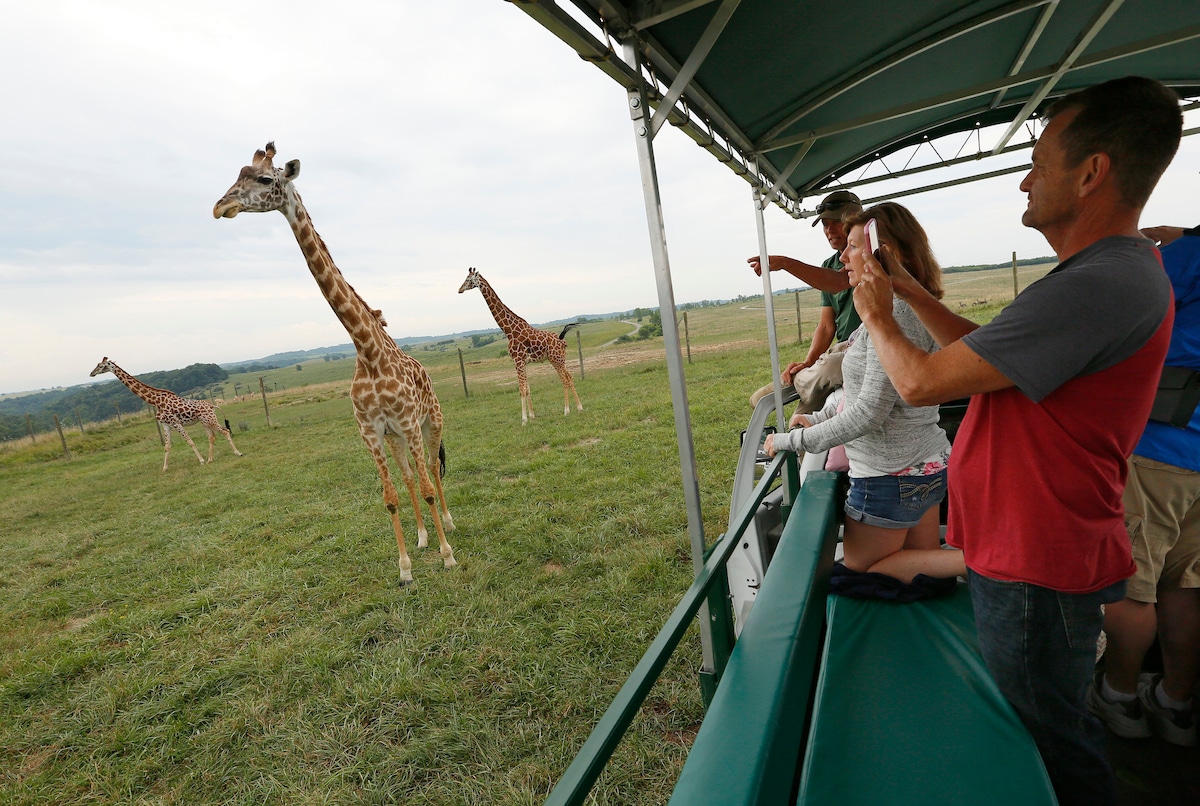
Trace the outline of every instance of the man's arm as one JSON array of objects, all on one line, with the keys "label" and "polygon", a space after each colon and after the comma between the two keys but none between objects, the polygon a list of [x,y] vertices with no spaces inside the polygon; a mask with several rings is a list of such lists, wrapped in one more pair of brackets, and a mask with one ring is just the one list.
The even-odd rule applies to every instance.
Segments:
[{"label": "man's arm", "polygon": [[[931,355],[915,345],[905,336],[892,315],[892,284],[883,273],[868,270],[856,287],[854,295],[855,306],[870,335],[882,366],[902,399],[911,406],[925,406],[1014,386],[1013,382],[957,338]],[[940,338],[926,325],[940,345]],[[924,325],[925,319],[913,305]]]},{"label": "man's arm", "polygon": [[[783,270],[815,289],[831,293],[843,291],[849,288],[849,279],[843,271],[813,265],[781,255],[772,255],[768,257],[770,271]],[[761,277],[761,262],[758,255],[747,260],[753,270]]]},{"label": "man's arm", "polygon": [[804,362],[791,362],[781,374],[781,381],[785,386],[792,384],[795,374],[801,370],[815,364],[818,358],[828,350],[836,334],[836,327],[834,309],[828,306],[823,306],[820,310],[820,320],[814,331],[810,348]]}]

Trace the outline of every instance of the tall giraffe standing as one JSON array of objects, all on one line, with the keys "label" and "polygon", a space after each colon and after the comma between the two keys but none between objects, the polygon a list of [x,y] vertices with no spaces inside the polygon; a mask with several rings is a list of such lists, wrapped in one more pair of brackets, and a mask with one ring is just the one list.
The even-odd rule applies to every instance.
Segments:
[{"label": "tall giraffe standing", "polygon": [[526,374],[526,363],[548,360],[554,367],[562,381],[564,392],[564,414],[570,414],[570,395],[574,395],[578,411],[584,410],[565,360],[566,350],[565,335],[575,324],[568,324],[558,335],[535,328],[505,305],[482,275],[473,266],[458,290],[460,294],[472,288],[479,288],[496,322],[507,337],[509,353],[516,366],[522,411],[522,424],[526,425],[530,419],[535,417]]},{"label": "tall giraffe standing", "polygon": [[205,400],[195,400],[182,398],[172,392],[147,385],[125,371],[105,356],[90,373],[91,377],[111,371],[131,392],[146,402],[151,407],[157,421],[165,428],[165,450],[163,471],[167,471],[171,444],[171,429],[177,430],[194,451],[201,465],[205,462],[184,426],[200,422],[207,432],[209,444],[208,462],[212,463],[216,431],[222,432],[238,457],[243,455],[235,446],[230,431],[219,423],[212,403]]},{"label": "tall giraffe standing", "polygon": [[[356,367],[350,394],[361,435],[376,464],[383,487],[385,505],[390,514],[399,551],[401,585],[412,581],[411,560],[407,552],[399,515],[398,496],[389,470],[385,442],[390,448],[409,492],[418,528],[418,547],[427,546],[428,537],[421,511],[421,497],[429,505],[438,537],[444,568],[457,565],[444,531],[454,529],[438,471],[431,478],[427,465],[444,457],[441,440],[443,415],[428,374],[418,361],[405,354],[388,334],[380,311],[371,309],[339,272],[293,184],[300,171],[299,160],[289,160],[283,168],[273,167],[274,143],[268,143],[265,150],[256,151],[251,165],[242,168],[236,181],[214,207],[214,218],[233,218],[240,212],[280,211],[287,219],[316,283],[357,347]],[[410,457],[421,488],[418,492]]]}]

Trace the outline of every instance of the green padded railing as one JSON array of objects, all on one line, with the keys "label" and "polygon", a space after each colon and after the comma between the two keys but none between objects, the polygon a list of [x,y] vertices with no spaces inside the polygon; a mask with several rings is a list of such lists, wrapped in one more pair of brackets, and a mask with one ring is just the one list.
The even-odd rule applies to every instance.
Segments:
[{"label": "green padded railing", "polygon": [[730,529],[710,548],[703,568],[666,622],[546,801],[547,806],[576,806],[585,802],[591,789],[680,641],[714,586],[725,582],[725,565],[737,546],[786,461],[794,461],[794,454],[779,453],[767,467],[762,478]]},{"label": "green padded railing", "polygon": [[828,578],[837,538],[838,474],[813,471],[802,486],[756,600],[732,654],[723,681],[715,695],[669,802],[677,806],[752,806],[777,806],[790,802],[808,730],[811,691],[818,666],[824,626]]}]

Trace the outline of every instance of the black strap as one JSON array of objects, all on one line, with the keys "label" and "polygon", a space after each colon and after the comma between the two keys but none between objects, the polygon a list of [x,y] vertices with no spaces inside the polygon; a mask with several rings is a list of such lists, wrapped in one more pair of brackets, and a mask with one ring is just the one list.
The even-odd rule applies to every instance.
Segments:
[{"label": "black strap", "polygon": [[1151,420],[1165,423],[1182,428],[1186,428],[1200,403],[1200,372],[1189,368],[1166,366],[1163,370],[1150,416]]}]

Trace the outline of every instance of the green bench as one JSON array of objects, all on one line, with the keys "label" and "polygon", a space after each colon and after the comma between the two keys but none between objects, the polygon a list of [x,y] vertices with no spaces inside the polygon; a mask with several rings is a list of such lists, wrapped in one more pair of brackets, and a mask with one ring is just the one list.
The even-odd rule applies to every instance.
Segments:
[{"label": "green bench", "polygon": [[840,805],[889,803],[954,804],[973,801],[1054,804],[1054,794],[1032,740],[995,686],[979,655],[970,600],[964,585],[948,598],[907,605],[826,595],[837,531],[836,510],[840,504],[835,473],[810,474],[798,497],[764,581],[670,800],[676,806],[711,804],[778,806],[787,803]]}]

